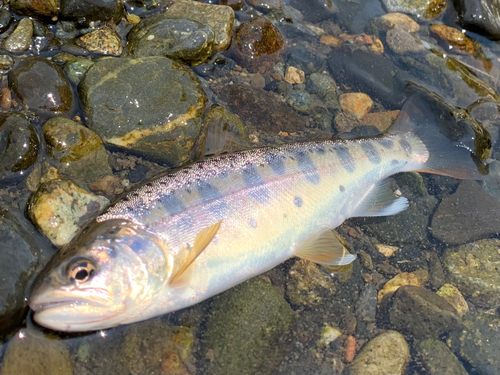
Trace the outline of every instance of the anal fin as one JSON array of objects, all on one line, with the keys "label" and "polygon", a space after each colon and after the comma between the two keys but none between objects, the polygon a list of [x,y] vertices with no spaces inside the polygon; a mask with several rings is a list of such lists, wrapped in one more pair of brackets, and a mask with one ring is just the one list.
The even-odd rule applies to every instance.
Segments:
[{"label": "anal fin", "polygon": [[346,243],[341,236],[331,229],[328,229],[315,233],[300,246],[295,255],[296,256],[326,266],[340,266],[349,264],[354,261],[356,257],[348,252]]},{"label": "anal fin", "polygon": [[372,186],[360,200],[361,202],[356,208],[353,217],[382,216],[387,216],[396,214],[408,208],[408,200],[404,197],[396,197],[390,187],[389,180],[385,179]]}]

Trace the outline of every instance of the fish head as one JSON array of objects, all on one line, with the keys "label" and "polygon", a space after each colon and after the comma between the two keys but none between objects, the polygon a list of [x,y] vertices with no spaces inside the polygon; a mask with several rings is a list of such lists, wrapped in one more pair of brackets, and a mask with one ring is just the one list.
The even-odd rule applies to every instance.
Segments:
[{"label": "fish head", "polygon": [[89,331],[113,327],[130,320],[130,316],[139,316],[152,302],[154,297],[166,283],[172,272],[172,264],[162,242],[130,221],[114,219],[99,223],[95,222],[59,251],[37,278],[30,291],[29,304],[34,312],[34,320],[39,324],[48,328],[61,331]]}]

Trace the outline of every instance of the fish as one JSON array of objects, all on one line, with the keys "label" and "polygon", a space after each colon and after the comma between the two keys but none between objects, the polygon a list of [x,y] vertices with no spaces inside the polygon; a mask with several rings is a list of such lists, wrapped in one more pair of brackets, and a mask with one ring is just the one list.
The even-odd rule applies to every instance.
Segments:
[{"label": "fish", "polygon": [[410,204],[405,197],[395,195],[391,189],[388,177],[401,172],[414,171],[426,172],[464,179],[482,179],[473,151],[464,142],[450,139],[440,130],[436,120],[429,120],[420,100],[408,99],[393,126],[385,134],[371,138],[318,140],[241,151],[207,158],[154,179],[131,191],[94,219],[51,259],[32,285],[29,300],[35,322],[52,330],[73,332],[99,330],[140,321],[189,307],[271,269],[293,256],[315,262],[327,268],[338,269],[350,264],[356,259],[333,229],[349,218],[394,215],[406,209]]}]

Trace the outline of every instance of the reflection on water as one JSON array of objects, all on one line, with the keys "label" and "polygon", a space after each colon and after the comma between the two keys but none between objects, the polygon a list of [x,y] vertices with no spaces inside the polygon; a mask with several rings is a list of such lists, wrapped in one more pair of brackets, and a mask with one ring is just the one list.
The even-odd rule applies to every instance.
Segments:
[{"label": "reflection on water", "polygon": [[[1,301],[6,310],[0,317],[4,337],[0,349],[0,374],[220,374],[433,374],[500,374],[500,272],[500,229],[499,106],[500,51],[490,24],[471,30],[465,14],[459,26],[455,22],[460,11],[445,2],[363,1],[219,0],[235,9],[235,29],[220,24],[224,12],[207,16],[208,29],[197,10],[191,10],[190,30],[180,21],[174,23],[187,34],[197,27],[195,40],[181,46],[152,41],[168,37],[181,44],[157,19],[134,31],[134,52],[165,48],[162,53],[190,67],[200,83],[181,72],[184,88],[175,101],[197,104],[167,111],[169,120],[181,116],[185,125],[201,127],[201,114],[205,109],[203,129],[208,128],[206,154],[341,135],[370,137],[387,131],[407,99],[416,93],[425,97],[422,121],[438,121],[441,131],[457,145],[475,152],[478,166],[489,163],[489,174],[478,182],[420,173],[403,173],[390,180],[395,191],[410,200],[409,208],[396,216],[349,219],[338,230],[357,259],[352,266],[335,269],[332,275],[314,263],[294,258],[266,273],[192,307],[143,322],[91,333],[73,334],[52,332],[35,324],[21,299]],[[56,197],[43,205],[32,197],[29,215],[34,222],[60,199],[85,201],[84,212],[72,224],[77,229],[106,203],[133,185],[201,154],[203,142],[192,140],[189,131],[176,133],[172,138],[152,138],[129,153],[116,148],[148,133],[148,117],[158,117],[152,105],[151,115],[121,121],[113,131],[99,133],[99,124],[87,122],[107,143],[106,150],[99,137],[74,120],[50,120],[35,136],[27,120],[1,120],[0,149],[11,150],[2,154],[24,161],[19,170],[2,160],[1,220],[5,241],[20,254],[12,261],[9,249],[3,251],[5,295],[22,295],[55,249],[24,220],[29,198],[33,192],[48,191]],[[66,21],[45,26],[38,22],[34,38],[43,58],[54,55],[57,48],[46,47],[58,40],[75,56],[82,49],[67,41],[79,34],[73,23]],[[140,19],[166,12],[171,2],[146,1],[126,1],[126,16],[116,29],[122,40]],[[76,120],[95,115],[87,107],[89,100],[112,116],[124,104],[113,97],[112,106],[100,106],[107,93],[87,97],[90,78],[79,86],[83,104],[72,106]],[[35,153],[23,154],[13,148],[2,126],[16,121],[16,137],[37,144]],[[78,83],[87,68],[77,72],[71,55],[64,68],[73,83]],[[20,101],[30,107],[31,93],[22,93],[30,82],[11,88]],[[58,177],[70,178],[79,187],[64,189],[49,182]],[[48,115],[45,108],[27,116],[39,128]],[[211,32],[211,20],[235,39],[228,51],[229,38]],[[44,234],[54,242],[61,222],[51,222]],[[87,45],[77,42],[98,55],[106,54],[106,43]],[[126,97],[136,107],[149,106],[147,90],[144,101]],[[113,89],[128,94],[132,85],[122,82]],[[44,44],[42,29],[59,37]],[[4,30],[3,39],[11,35],[14,26]],[[27,109],[20,105],[11,107],[17,113]],[[2,98],[2,109],[8,112],[7,99]],[[39,139],[43,144],[41,156],[37,156]],[[159,160],[164,149],[174,150]],[[89,195],[82,187],[102,196]],[[53,60],[62,63],[58,54]]]}]

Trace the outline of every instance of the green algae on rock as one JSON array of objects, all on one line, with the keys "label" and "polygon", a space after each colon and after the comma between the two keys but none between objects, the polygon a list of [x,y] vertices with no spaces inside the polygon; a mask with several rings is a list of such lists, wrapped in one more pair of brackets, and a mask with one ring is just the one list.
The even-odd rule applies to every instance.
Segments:
[{"label": "green algae on rock", "polygon": [[205,336],[205,350],[210,352],[213,359],[208,366],[209,373],[219,375],[234,375],[269,374],[286,353],[286,345],[280,344],[280,340],[290,325],[293,319],[293,311],[280,294],[273,286],[261,279],[254,278],[217,297],[214,301],[211,315],[209,316]]},{"label": "green algae on rock", "polygon": [[88,126],[98,134],[105,142],[135,151],[153,159],[161,161],[173,167],[183,164],[191,160],[195,143],[200,134],[202,126],[201,116],[205,108],[207,99],[197,78],[192,72],[179,64],[165,57],[105,59],[99,61],[88,70],[79,87],[81,98],[88,122]]},{"label": "green algae on rock", "polygon": [[468,373],[458,359],[444,343],[435,339],[427,339],[416,344],[417,357],[418,359],[416,362],[417,366],[423,369],[427,375],[468,375]]}]

